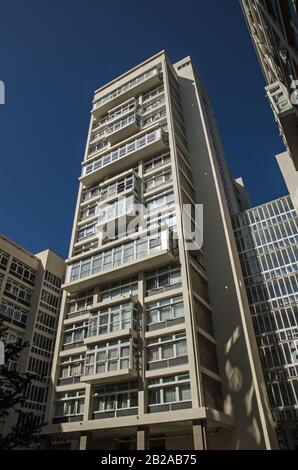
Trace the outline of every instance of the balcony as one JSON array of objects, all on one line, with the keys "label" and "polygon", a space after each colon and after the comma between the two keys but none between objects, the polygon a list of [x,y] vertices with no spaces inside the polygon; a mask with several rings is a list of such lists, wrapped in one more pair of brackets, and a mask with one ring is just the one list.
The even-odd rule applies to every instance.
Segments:
[{"label": "balcony", "polygon": [[[95,183],[99,178],[102,179],[111,173],[117,173],[125,170],[128,165],[131,166],[138,162],[138,160],[148,157],[153,154],[164,151],[168,146],[168,139],[167,134],[162,129],[158,128],[143,135],[122,145],[94,160],[90,163],[84,166],[80,181],[85,185],[89,186]],[[129,157],[129,164],[125,157]]]},{"label": "balcony", "polygon": [[287,90],[281,82],[277,82],[265,88],[266,89],[269,100],[277,121],[279,125],[281,134],[284,140],[285,145],[288,149],[294,161],[296,168],[298,168],[298,108],[292,104]]},{"label": "balcony", "polygon": [[97,118],[101,117],[114,107],[116,107],[120,103],[136,95],[143,93],[160,84],[162,80],[162,76],[160,72],[157,68],[154,68],[134,79],[105,96],[95,101],[92,109],[93,115]]},{"label": "balcony", "polygon": [[100,343],[87,351],[85,363],[84,374],[81,378],[81,382],[98,383],[133,379],[137,377],[136,361],[137,351],[137,345],[134,339],[130,338],[126,338],[108,343]]},{"label": "balcony", "polygon": [[134,113],[121,120],[116,122],[111,126],[107,130],[107,138],[111,145],[113,145],[119,142],[128,138],[140,130],[140,118],[138,114]]},{"label": "balcony", "polygon": [[89,323],[87,334],[84,343],[88,345],[100,341],[108,341],[121,337],[129,337],[136,336],[137,326],[137,322],[136,318],[137,312],[136,306],[131,302],[126,301],[119,304],[113,305],[105,308],[103,307],[96,312],[91,313]]},{"label": "balcony", "polygon": [[[102,130],[96,134],[94,134],[93,138],[90,143],[91,148],[97,142],[103,139],[112,145],[117,143],[128,138],[134,134],[140,131],[140,118],[138,113],[133,113],[119,120],[118,120],[111,125],[106,127]],[[90,153],[88,157],[92,156],[92,153],[96,153],[98,150]]]},{"label": "balcony", "polygon": [[102,283],[108,282],[120,276],[128,276],[143,270],[152,269],[163,264],[167,264],[175,259],[173,248],[173,244],[172,233],[168,228],[159,233],[157,238],[156,234],[148,235],[136,239],[102,252],[89,258],[85,258],[69,266],[67,274],[66,283],[62,286],[67,292],[72,293],[80,289],[85,289],[90,287],[99,282]]}]

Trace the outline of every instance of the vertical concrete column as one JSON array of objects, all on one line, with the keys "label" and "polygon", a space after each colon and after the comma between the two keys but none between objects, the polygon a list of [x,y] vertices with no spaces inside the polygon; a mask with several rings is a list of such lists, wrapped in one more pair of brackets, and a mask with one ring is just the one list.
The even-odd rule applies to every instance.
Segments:
[{"label": "vertical concrete column", "polygon": [[149,450],[150,446],[149,437],[149,428],[147,427],[141,427],[137,429],[137,450]]},{"label": "vertical concrete column", "polygon": [[89,443],[90,438],[89,436],[85,434],[86,435],[81,435],[80,438],[79,446],[79,450],[87,450],[87,446]]},{"label": "vertical concrete column", "polygon": [[91,404],[92,400],[91,393],[91,384],[86,384],[85,391],[85,398],[84,411],[84,415],[83,419],[84,421],[88,421],[90,418],[90,413],[92,408]]},{"label": "vertical concrete column", "polygon": [[207,431],[206,422],[204,421],[194,421],[193,424],[193,432],[194,446],[194,450],[207,450]]}]

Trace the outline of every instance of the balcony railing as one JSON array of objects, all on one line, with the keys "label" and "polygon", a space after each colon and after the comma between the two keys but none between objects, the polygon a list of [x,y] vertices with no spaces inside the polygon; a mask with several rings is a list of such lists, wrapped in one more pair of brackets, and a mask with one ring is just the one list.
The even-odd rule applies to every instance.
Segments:
[{"label": "balcony railing", "polygon": [[130,329],[135,330],[136,328],[136,319],[132,318],[126,318],[116,321],[102,324],[99,318],[95,318],[90,320],[87,337],[89,338],[96,337],[106,334],[119,332],[121,331]]},{"label": "balcony railing", "polygon": [[[129,127],[133,127],[136,132],[139,129],[140,121],[139,115],[136,113],[132,113],[126,117],[117,121],[112,125],[107,127],[98,133],[94,135],[91,144],[96,142],[101,139],[115,140],[114,134],[118,133],[122,130],[121,137],[125,129]],[[92,151],[89,155],[90,156],[92,155]]]},{"label": "balcony railing", "polygon": [[159,142],[161,143],[160,150],[162,150],[167,144],[167,137],[165,132],[160,128],[154,130],[142,135],[142,136],[130,141],[127,143],[116,148],[110,152],[105,154],[83,167],[82,178],[86,177],[90,175],[99,170],[101,170],[131,154],[135,154],[135,156],[139,158],[139,152],[154,144]]},{"label": "balcony railing", "polygon": [[23,312],[17,309],[12,306],[1,304],[0,307],[0,317],[2,317],[7,321],[14,323],[20,324],[24,327],[25,327],[27,320],[27,315]]},{"label": "balcony railing", "polygon": [[81,378],[81,381],[92,382],[96,382],[103,381],[111,376],[126,374],[129,377],[132,373],[132,376],[136,375],[136,362],[137,350],[135,342],[132,338],[118,341],[118,343],[113,346],[107,343],[106,346],[96,347],[87,352],[85,361],[84,374]]},{"label": "balcony railing", "polygon": [[153,79],[157,79],[156,83],[159,83],[160,79],[160,72],[158,68],[154,68],[130,81],[121,87],[118,88],[114,91],[94,102],[93,108],[92,110],[95,115],[100,115],[105,113],[111,103],[112,107],[117,102],[126,94],[130,92],[134,93],[144,83]]},{"label": "balcony railing", "polygon": [[[73,293],[80,289],[87,289],[93,287],[97,282],[105,283],[113,280],[116,276],[127,276],[156,267],[162,264],[166,264],[174,261],[177,253],[175,243],[170,229],[162,229],[157,239],[154,234],[150,237],[143,235],[139,238],[108,249],[90,257],[81,260],[69,265],[67,272],[66,282],[62,287],[69,293]],[[135,232],[132,236],[136,236]]]},{"label": "balcony railing", "polygon": [[283,114],[293,110],[293,106],[289,98],[288,93],[284,85],[280,81],[266,87],[267,94],[270,100],[272,106],[275,112],[278,117]]},{"label": "balcony railing", "polygon": [[112,111],[102,119],[100,120],[96,120],[95,123],[94,127],[92,129],[92,133],[95,134],[98,130],[107,126],[113,122],[130,113],[134,111],[138,110],[138,103],[136,99],[132,99],[134,100],[131,100],[126,104],[118,108],[114,111]]},{"label": "balcony railing", "polygon": [[101,273],[108,270],[118,268],[129,263],[133,263],[142,258],[164,251],[172,251],[172,239],[170,230],[164,230],[158,234],[154,234],[150,236],[144,236],[100,253],[91,257],[84,259],[69,266],[67,276],[67,282],[73,282],[89,276]]}]

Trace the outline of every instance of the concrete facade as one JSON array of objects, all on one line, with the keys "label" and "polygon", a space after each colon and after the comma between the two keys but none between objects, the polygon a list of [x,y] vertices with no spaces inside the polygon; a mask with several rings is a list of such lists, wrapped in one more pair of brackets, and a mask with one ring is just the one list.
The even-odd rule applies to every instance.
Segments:
[{"label": "concrete facade", "polygon": [[[173,65],[163,50],[95,92],[74,221],[53,365],[51,405],[48,416],[49,425],[45,431],[52,440],[54,448],[107,449],[276,449],[277,443],[269,407],[230,216],[244,209],[244,191],[242,181],[234,182],[225,161],[210,101],[189,57]],[[192,226],[198,225],[204,236],[204,244],[187,249],[190,231],[179,210],[186,203],[192,210]],[[195,204],[204,204],[204,227],[195,218]],[[119,223],[114,237],[109,237],[108,224],[115,220]],[[134,204],[142,204],[146,210],[136,217]],[[119,229],[124,215],[126,232]],[[138,220],[134,227],[127,222]]]}]

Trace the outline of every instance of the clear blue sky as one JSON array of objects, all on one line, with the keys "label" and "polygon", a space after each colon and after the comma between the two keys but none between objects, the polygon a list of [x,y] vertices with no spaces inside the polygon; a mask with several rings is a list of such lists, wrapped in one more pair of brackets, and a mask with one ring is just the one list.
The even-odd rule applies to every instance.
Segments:
[{"label": "clear blue sky", "polygon": [[0,0],[0,79],[6,84],[6,104],[0,107],[0,144],[1,166],[0,203],[0,231],[34,253],[49,246],[63,256],[67,255],[80,171],[89,120],[89,114],[93,90],[162,49],[166,49],[173,62],[190,54],[207,87],[215,109],[228,162],[235,177],[242,175],[247,183],[254,205],[286,194],[285,188],[274,157],[283,147],[264,90],[264,80],[237,0],[153,0],[149,2],[134,1],[68,0]]}]

